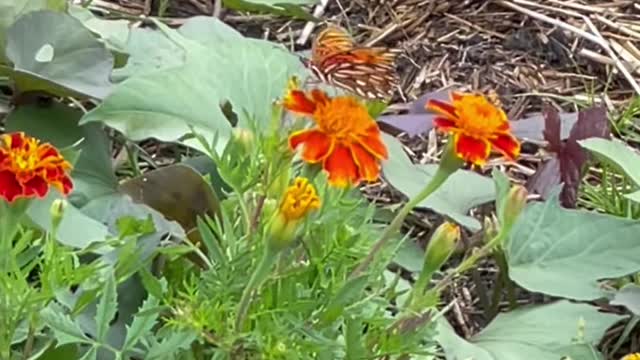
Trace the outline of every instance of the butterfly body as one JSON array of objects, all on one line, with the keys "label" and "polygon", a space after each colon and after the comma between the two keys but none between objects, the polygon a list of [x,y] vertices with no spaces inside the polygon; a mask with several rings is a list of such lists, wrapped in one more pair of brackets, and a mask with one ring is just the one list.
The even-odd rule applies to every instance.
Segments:
[{"label": "butterfly body", "polygon": [[392,96],[395,89],[398,85],[398,77],[393,64],[399,51],[382,47],[357,47],[352,39],[344,29],[334,26],[330,26],[321,32],[316,38],[313,45],[311,59],[303,62],[320,81],[339,87],[369,99],[386,99]]}]

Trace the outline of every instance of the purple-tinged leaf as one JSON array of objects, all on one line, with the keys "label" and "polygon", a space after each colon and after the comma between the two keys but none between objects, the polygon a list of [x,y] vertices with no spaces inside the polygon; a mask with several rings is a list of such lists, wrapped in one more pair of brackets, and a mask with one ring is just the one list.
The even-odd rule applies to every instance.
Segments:
[{"label": "purple-tinged leaf", "polygon": [[545,111],[545,126],[544,135],[549,144],[548,149],[554,153],[554,157],[542,164],[538,170],[527,182],[527,187],[529,191],[538,193],[545,199],[554,187],[563,183],[560,199],[563,206],[572,208],[576,205],[578,188],[582,178],[584,165],[589,157],[588,153],[579,145],[578,141],[593,137],[610,138],[610,133],[606,111],[603,107],[594,107],[578,113],[578,119],[572,128],[566,143],[561,143],[560,124],[561,115],[555,110],[548,107]]}]

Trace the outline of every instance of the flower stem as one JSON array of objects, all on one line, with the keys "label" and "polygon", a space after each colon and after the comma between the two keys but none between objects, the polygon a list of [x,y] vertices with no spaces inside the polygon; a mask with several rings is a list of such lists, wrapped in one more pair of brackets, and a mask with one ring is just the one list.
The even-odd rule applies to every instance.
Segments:
[{"label": "flower stem", "polygon": [[351,278],[357,277],[372,263],[378,253],[383,249],[386,244],[400,229],[405,219],[412,209],[418,205],[434,192],[456,171],[462,166],[463,162],[454,154],[452,146],[453,141],[450,141],[447,147],[444,151],[442,161],[433,177],[421,192],[405,204],[384,231],[379,239],[373,246],[368,254],[362,262],[354,269],[350,275]]},{"label": "flower stem", "polygon": [[0,199],[0,271],[8,271],[9,264],[12,260],[11,249],[12,251],[12,243],[20,227],[20,222],[30,203],[27,199],[18,199],[11,203],[4,202],[4,199]]},{"label": "flower stem", "polygon": [[254,292],[259,289],[259,288],[269,275],[272,268],[278,257],[279,252],[275,249],[269,246],[266,246],[262,257],[243,291],[241,299],[238,308],[235,326],[236,332],[241,332],[244,326],[244,324],[252,298]]}]

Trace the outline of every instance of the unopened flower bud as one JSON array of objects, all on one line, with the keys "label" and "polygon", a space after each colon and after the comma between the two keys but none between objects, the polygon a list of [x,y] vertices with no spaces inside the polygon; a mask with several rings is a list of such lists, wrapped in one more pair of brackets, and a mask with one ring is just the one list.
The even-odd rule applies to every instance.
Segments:
[{"label": "unopened flower bud", "polygon": [[240,145],[245,152],[249,153],[252,149],[255,141],[255,137],[252,131],[248,129],[240,128],[233,128],[233,137],[236,142]]},{"label": "unopened flower bud", "polygon": [[502,225],[503,231],[509,231],[526,205],[527,196],[528,194],[527,189],[520,185],[514,185],[509,191],[507,195],[503,211],[503,223]]},{"label": "unopened flower bud", "polygon": [[426,249],[423,270],[431,274],[440,269],[455,251],[456,244],[460,238],[460,230],[458,226],[449,222],[445,222],[436,229],[429,242]]},{"label": "unopened flower bud", "polygon": [[305,178],[297,177],[293,185],[289,186],[283,196],[270,225],[268,239],[268,244],[272,249],[281,250],[289,246],[294,239],[297,231],[302,220],[311,212],[319,208],[321,204],[320,200],[313,185]]},{"label": "unopened flower bud", "polygon": [[52,229],[57,229],[61,221],[64,214],[65,209],[68,204],[66,200],[62,199],[57,199],[53,201],[53,202],[50,208],[50,213],[52,225]]}]

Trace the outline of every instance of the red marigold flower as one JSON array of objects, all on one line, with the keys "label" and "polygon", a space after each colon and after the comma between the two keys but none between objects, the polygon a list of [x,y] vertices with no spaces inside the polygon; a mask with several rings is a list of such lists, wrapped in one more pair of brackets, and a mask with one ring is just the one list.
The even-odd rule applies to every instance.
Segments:
[{"label": "red marigold flower", "polygon": [[493,104],[483,96],[478,94],[468,94],[451,92],[451,104],[437,100],[430,100],[425,107],[439,114],[434,120],[435,127],[441,131],[453,134],[453,138],[456,154],[461,158],[476,165],[483,165],[489,156],[492,148],[512,160],[520,154],[520,143],[511,133],[510,124],[504,111]]},{"label": "red marigold flower", "polygon": [[347,96],[339,96],[331,99],[325,92],[315,89],[308,93],[299,90],[291,85],[282,105],[287,109],[298,114],[310,116],[316,124],[315,128],[298,131],[289,136],[289,146],[294,150],[299,146],[303,144],[302,156],[303,160],[312,164],[321,163],[329,178],[329,183],[334,186],[343,187],[349,184],[357,184],[361,181],[374,181],[378,178],[380,171],[380,161],[388,158],[387,149],[381,138],[381,134],[376,122],[369,114],[365,106],[353,97]]},{"label": "red marigold flower", "polygon": [[50,185],[66,195],[72,190],[72,183],[67,173],[72,167],[61,155],[57,149],[48,143],[41,144],[38,140],[21,132],[0,135],[0,196],[10,202],[18,198],[38,197],[43,198],[47,193]]}]

